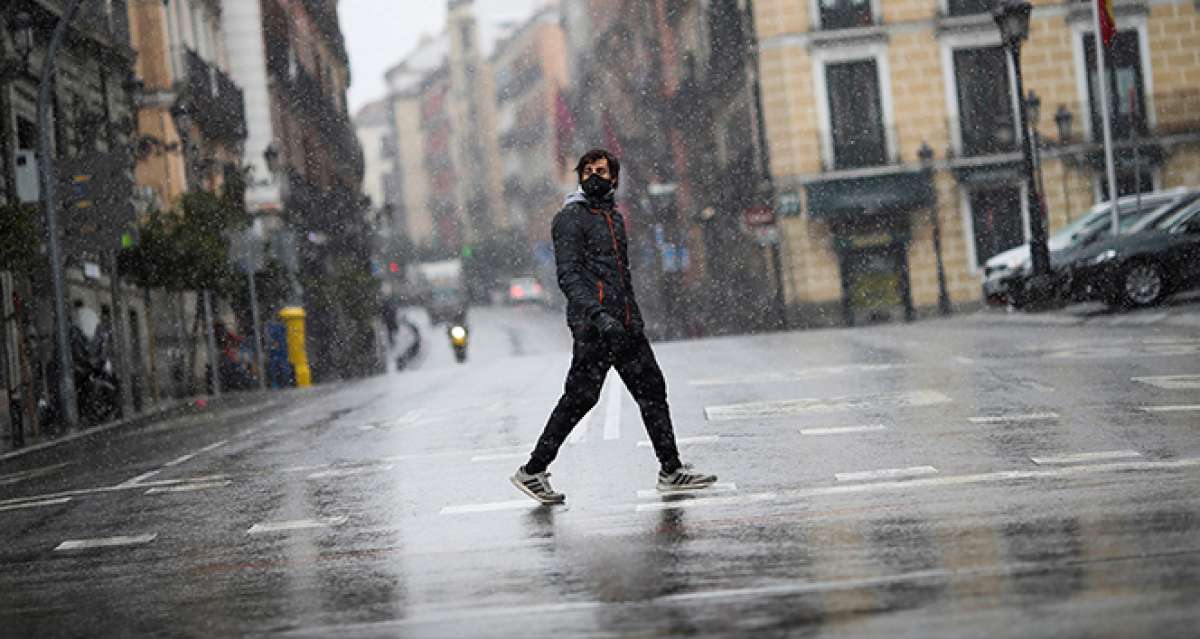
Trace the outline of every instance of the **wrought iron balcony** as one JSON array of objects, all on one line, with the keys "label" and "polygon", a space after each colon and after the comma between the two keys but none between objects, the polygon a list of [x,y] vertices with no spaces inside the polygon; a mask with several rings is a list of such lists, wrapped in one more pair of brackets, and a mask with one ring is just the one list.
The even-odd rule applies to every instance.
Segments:
[{"label": "wrought iron balcony", "polygon": [[187,79],[184,97],[197,124],[204,135],[210,139],[228,142],[234,142],[244,139],[246,135],[244,93],[224,72],[207,62],[190,49],[186,53]]}]

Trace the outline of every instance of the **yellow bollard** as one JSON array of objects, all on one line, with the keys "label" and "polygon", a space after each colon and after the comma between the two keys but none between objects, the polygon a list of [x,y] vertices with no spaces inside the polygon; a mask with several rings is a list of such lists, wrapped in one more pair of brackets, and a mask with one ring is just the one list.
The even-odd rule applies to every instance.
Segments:
[{"label": "yellow bollard", "polygon": [[305,345],[305,311],[299,307],[285,307],[279,311],[279,316],[286,326],[286,337],[288,353],[288,358],[294,369],[297,387],[304,388],[311,386],[311,371],[309,367]]}]

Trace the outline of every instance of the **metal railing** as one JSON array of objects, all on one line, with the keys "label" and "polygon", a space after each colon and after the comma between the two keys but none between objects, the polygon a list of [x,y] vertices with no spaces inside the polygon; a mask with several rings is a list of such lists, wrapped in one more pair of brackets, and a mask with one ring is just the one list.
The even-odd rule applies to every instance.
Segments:
[{"label": "metal railing", "polygon": [[243,92],[228,75],[203,59],[193,51],[186,51],[187,76],[187,93],[197,125],[209,138],[234,142],[246,137],[245,106]]}]

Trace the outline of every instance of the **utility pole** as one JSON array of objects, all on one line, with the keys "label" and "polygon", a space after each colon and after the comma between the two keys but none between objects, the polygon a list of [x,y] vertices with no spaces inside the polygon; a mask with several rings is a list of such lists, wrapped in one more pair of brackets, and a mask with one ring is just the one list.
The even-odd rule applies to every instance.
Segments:
[{"label": "utility pole", "polygon": [[65,279],[63,269],[63,255],[59,240],[58,215],[56,198],[57,176],[51,138],[50,121],[51,90],[53,83],[55,59],[69,25],[77,15],[82,5],[82,0],[70,0],[54,31],[48,47],[40,79],[37,103],[37,114],[39,135],[38,146],[38,157],[42,182],[42,195],[44,203],[55,316],[55,332],[59,370],[59,408],[62,421],[66,427],[73,428],[78,422],[72,362],[68,333],[65,299]]}]

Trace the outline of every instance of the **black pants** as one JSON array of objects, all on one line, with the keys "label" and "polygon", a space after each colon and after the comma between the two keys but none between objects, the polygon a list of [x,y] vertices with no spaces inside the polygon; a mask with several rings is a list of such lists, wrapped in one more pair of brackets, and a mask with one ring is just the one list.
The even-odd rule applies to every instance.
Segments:
[{"label": "black pants", "polygon": [[541,472],[554,460],[560,447],[577,424],[598,401],[608,369],[614,366],[637,403],[646,429],[660,464],[669,472],[678,467],[679,457],[667,402],[665,380],[649,343],[644,335],[633,335],[614,346],[592,331],[589,335],[577,336],[574,342],[572,362],[567,377],[563,394],[555,407],[526,467],[527,472]]}]

